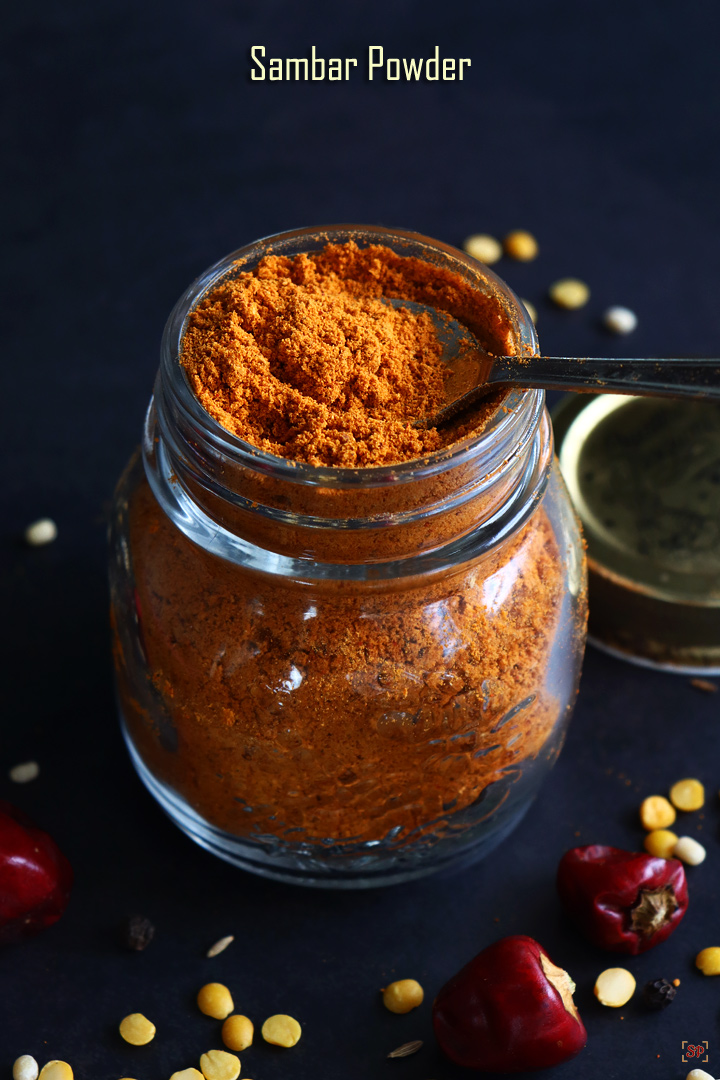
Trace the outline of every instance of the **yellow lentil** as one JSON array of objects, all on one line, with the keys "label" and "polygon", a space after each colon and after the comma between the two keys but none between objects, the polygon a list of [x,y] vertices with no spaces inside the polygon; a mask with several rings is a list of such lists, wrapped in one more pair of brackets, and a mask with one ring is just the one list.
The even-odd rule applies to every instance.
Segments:
[{"label": "yellow lentil", "polygon": [[173,1073],[170,1080],[204,1080],[202,1073],[195,1068],[191,1067]]},{"label": "yellow lentil", "polygon": [[265,1041],[272,1044],[288,1048],[294,1046],[299,1040],[301,1036],[301,1026],[294,1018],[284,1014],[276,1014],[267,1019],[262,1026],[262,1035]]},{"label": "yellow lentil", "polygon": [[197,1005],[204,1014],[217,1019],[224,1019],[232,1013],[234,1006],[231,994],[225,985],[218,983],[208,983],[201,988],[197,996]]},{"label": "yellow lentil", "polygon": [[674,823],[676,819],[676,811],[669,801],[664,796],[650,796],[643,801],[640,808],[640,816],[643,827],[649,831],[666,828]]},{"label": "yellow lentil", "polygon": [[678,840],[677,835],[671,831],[666,829],[658,829],[651,832],[645,837],[644,846],[646,851],[652,855],[667,858],[671,858],[673,854],[673,850]]},{"label": "yellow lentil", "polygon": [[145,1045],[154,1038],[156,1031],[156,1026],[141,1013],[135,1013],[127,1016],[122,1020],[119,1026],[120,1035],[129,1044],[138,1046]]},{"label": "yellow lentil", "polygon": [[221,1034],[223,1042],[229,1049],[240,1051],[252,1045],[254,1033],[254,1025],[248,1017],[241,1014],[236,1014],[228,1017],[224,1022]]},{"label": "yellow lentil", "polygon": [[636,983],[634,976],[627,970],[622,968],[610,968],[602,972],[598,977],[595,984],[594,992],[601,1004],[611,1007],[621,1007],[627,1003],[634,994]]},{"label": "yellow lentil", "polygon": [[670,790],[670,800],[677,809],[684,811],[693,811],[699,809],[704,805],[705,798],[704,785],[696,779],[686,778],[675,783]]},{"label": "yellow lentil", "polygon": [[498,261],[502,255],[502,246],[493,236],[486,234],[475,234],[466,238],[463,245],[466,252],[472,257],[488,265],[490,265]]},{"label": "yellow lentil", "polygon": [[539,252],[539,246],[537,241],[531,233],[521,230],[517,230],[508,234],[504,240],[504,248],[507,255],[512,258],[519,261],[529,261],[535,259]]},{"label": "yellow lentil", "polygon": [[580,308],[588,302],[590,295],[589,287],[582,281],[572,278],[566,278],[556,282],[549,288],[549,296],[556,305],[569,310]]},{"label": "yellow lentil", "polygon": [[241,1064],[238,1056],[219,1050],[212,1050],[200,1056],[200,1067],[205,1080],[237,1080],[241,1070]]},{"label": "yellow lentil", "polygon": [[695,964],[706,975],[716,975],[720,974],[720,947],[709,947],[700,951],[696,957]]},{"label": "yellow lentil", "polygon": [[419,1006],[424,998],[424,991],[420,984],[414,979],[404,979],[393,982],[383,989],[383,1003],[388,1010],[397,1014],[404,1014]]},{"label": "yellow lentil", "polygon": [[69,1064],[61,1060],[51,1060],[44,1065],[39,1075],[40,1080],[73,1080],[73,1070]]}]

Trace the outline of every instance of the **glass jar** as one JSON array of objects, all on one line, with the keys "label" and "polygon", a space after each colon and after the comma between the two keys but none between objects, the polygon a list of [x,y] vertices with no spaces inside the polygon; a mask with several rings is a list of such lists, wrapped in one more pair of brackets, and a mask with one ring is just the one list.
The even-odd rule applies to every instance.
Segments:
[{"label": "glass jar", "polygon": [[511,328],[510,348],[536,351],[534,328],[518,299],[489,269],[441,243],[394,230],[338,227],[282,234],[231,254],[198,279],[177,303],[164,332],[160,368],[141,446],[118,485],[113,519],[111,573],[112,616],[119,705],[127,745],[138,774],[172,819],[197,842],[234,864],[270,877],[312,885],[355,887],[398,882],[483,856],[509,834],[527,809],[561,747],[577,690],[586,626],[585,566],[578,527],[553,459],[552,437],[542,391],[510,391],[481,432],[424,457],[391,466],[340,468],[306,465],[265,453],[221,428],[196,400],[179,359],[184,322],[197,301],[239,265],[251,269],[263,255],[319,251],[328,241],[380,244],[450,269],[497,302]]}]

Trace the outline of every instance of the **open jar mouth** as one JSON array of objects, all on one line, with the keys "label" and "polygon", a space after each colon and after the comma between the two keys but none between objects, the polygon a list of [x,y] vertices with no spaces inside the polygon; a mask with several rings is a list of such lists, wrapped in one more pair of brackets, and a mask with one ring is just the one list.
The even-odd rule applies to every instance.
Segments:
[{"label": "open jar mouth", "polygon": [[534,325],[515,292],[488,267],[455,248],[412,231],[377,226],[343,224],[317,228],[304,228],[271,235],[238,249],[212,265],[190,285],[177,302],[168,319],[161,344],[160,386],[170,412],[207,444],[208,451],[254,471],[286,479],[296,484],[338,489],[374,487],[414,481],[459,466],[472,459],[475,467],[481,469],[486,459],[487,468],[517,447],[519,414],[536,411],[539,391],[509,389],[501,404],[477,434],[468,435],[429,454],[388,465],[353,467],[314,465],[289,459],[264,450],[226,430],[206,411],[194,393],[180,359],[183,337],[189,315],[208,293],[233,274],[253,269],[267,255],[288,256],[319,251],[328,244],[354,242],[361,247],[379,243],[402,255],[408,255],[454,272],[499,303],[508,319],[517,351],[523,355],[535,355],[539,349]]},{"label": "open jar mouth", "polygon": [[210,552],[260,570],[271,561],[276,573],[314,578],[398,578],[447,566],[489,550],[527,522],[545,490],[552,458],[552,439],[544,411],[544,392],[536,390],[508,390],[480,430],[427,455],[388,465],[356,467],[319,466],[280,457],[251,444],[222,427],[199,402],[181,361],[183,334],[191,311],[223,279],[252,268],[266,255],[291,255],[320,251],[329,243],[377,244],[432,264],[470,284],[466,297],[480,289],[504,315],[500,337],[525,355],[538,350],[533,324],[518,298],[491,270],[455,249],[412,232],[352,225],[341,225],[320,229],[301,229],[260,240],[225,257],[200,276],[183,294],[169,317],[162,343],[160,369],[146,422],[143,449],[145,471],[152,490],[168,517],[193,541]]}]

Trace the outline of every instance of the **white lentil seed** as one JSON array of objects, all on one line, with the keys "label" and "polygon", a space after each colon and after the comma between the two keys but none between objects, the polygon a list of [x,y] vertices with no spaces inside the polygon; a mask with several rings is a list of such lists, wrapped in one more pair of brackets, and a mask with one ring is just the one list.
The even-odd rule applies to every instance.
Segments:
[{"label": "white lentil seed", "polygon": [[26,783],[37,778],[39,774],[39,766],[37,762],[33,761],[21,763],[16,765],[9,770],[9,776],[10,780],[16,783]]},{"label": "white lentil seed", "polygon": [[672,851],[672,855],[687,864],[695,866],[701,864],[706,858],[706,850],[703,845],[693,838],[684,836],[679,838]]},{"label": "white lentil seed", "polygon": [[475,234],[466,238],[463,245],[466,252],[474,258],[488,265],[495,263],[501,258],[503,252],[502,247],[498,240],[492,236],[487,234]]},{"label": "white lentil seed", "polygon": [[206,957],[211,958],[223,952],[234,940],[234,935],[229,935],[220,939],[207,950]]},{"label": "white lentil seed", "polygon": [[632,310],[622,306],[613,306],[606,310],[603,317],[603,321],[606,328],[612,332],[618,334],[627,334],[632,332],[636,329],[638,322],[637,316]]},{"label": "white lentil seed", "polygon": [[31,523],[25,530],[24,536],[27,544],[31,546],[42,546],[52,542],[57,538],[58,532],[56,523],[51,518],[43,518]]},{"label": "white lentil seed", "polygon": [[704,1070],[697,1068],[691,1070],[687,1075],[686,1080],[715,1080],[712,1076]]},{"label": "white lentil seed", "polygon": [[12,1072],[13,1080],[37,1080],[39,1069],[37,1061],[30,1055],[21,1055],[14,1063]]}]

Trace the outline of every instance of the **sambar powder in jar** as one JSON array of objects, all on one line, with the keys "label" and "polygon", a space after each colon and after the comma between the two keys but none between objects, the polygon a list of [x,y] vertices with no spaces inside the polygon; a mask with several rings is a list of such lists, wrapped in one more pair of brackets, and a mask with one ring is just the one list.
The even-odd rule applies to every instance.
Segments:
[{"label": "sambar powder in jar", "polygon": [[[128,504],[127,532],[134,577],[134,601],[151,698],[135,692],[118,636],[117,668],[123,711],[132,743],[145,768],[214,828],[237,837],[291,845],[417,845],[471,826],[497,810],[536,763],[554,761],[575,695],[586,618],[582,585],[568,610],[565,553],[543,499],[522,525],[476,559],[396,579],[372,573],[372,566],[435,551],[493,517],[506,489],[452,503],[457,480],[437,471],[422,478],[412,498],[431,508],[448,502],[447,513],[402,523],[409,484],[326,489],[306,483],[275,491],[273,478],[261,475],[248,488],[251,507],[227,506],[213,489],[202,496],[225,528],[290,558],[340,561],[371,568],[364,578],[295,579],[229,561],[193,542],[169,517],[148,484],[139,483]],[[377,244],[359,248],[352,240],[311,253],[266,256],[248,270],[242,264],[199,298],[183,323],[180,361],[202,409],[234,437],[288,463],[344,470],[429,462],[434,454],[484,430],[508,402],[508,391],[496,391],[443,430],[412,426],[443,402],[444,366],[436,318],[396,301],[409,300],[469,325],[487,351],[500,353],[512,347],[513,328],[503,306],[450,271]],[[342,530],[293,528],[292,515],[316,515],[319,508],[333,521],[379,518],[399,512],[400,527]],[[255,519],[251,508],[265,501],[288,512],[290,524]],[[567,672],[561,680],[546,677],[558,648],[566,654]],[[189,474],[186,487],[193,493],[203,486]]]}]

